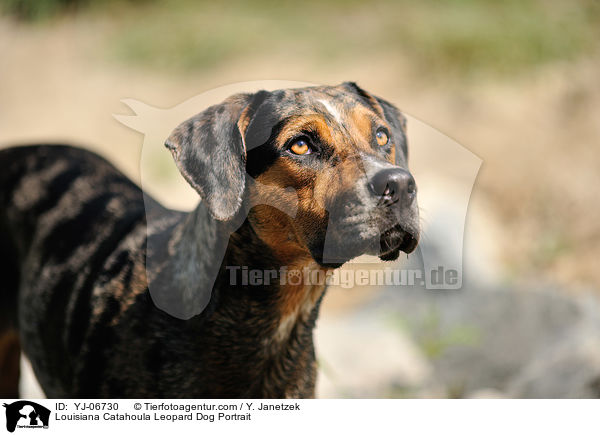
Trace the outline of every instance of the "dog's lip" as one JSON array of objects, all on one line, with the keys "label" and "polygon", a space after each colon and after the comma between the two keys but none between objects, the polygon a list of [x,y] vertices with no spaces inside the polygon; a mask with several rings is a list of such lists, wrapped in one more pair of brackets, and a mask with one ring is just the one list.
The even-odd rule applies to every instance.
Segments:
[{"label": "dog's lip", "polygon": [[417,235],[412,232],[405,229],[399,225],[397,225],[382,234],[380,240],[380,247],[381,251],[379,257],[383,260],[393,260],[397,259],[400,251],[402,251],[408,254],[412,252],[416,249],[419,240]]},{"label": "dog's lip", "polygon": [[405,232],[405,234],[401,245],[400,246],[400,250],[408,254],[414,251],[416,248],[419,242],[418,237],[413,236],[410,232]]}]

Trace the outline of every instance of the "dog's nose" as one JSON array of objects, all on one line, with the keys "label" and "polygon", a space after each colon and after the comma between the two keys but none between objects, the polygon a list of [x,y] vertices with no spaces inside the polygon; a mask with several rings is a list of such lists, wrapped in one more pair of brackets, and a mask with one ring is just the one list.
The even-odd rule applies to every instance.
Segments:
[{"label": "dog's nose", "polygon": [[377,172],[372,178],[369,183],[369,187],[372,193],[381,199],[382,203],[386,205],[399,202],[404,206],[411,205],[416,195],[416,186],[413,176],[407,171],[400,168],[392,168]]}]

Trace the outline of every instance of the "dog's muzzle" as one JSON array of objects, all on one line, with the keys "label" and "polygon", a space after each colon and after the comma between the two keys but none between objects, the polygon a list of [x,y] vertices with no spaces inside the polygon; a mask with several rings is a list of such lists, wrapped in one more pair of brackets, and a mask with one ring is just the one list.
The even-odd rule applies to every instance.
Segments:
[{"label": "dog's muzzle", "polygon": [[391,228],[382,233],[380,239],[380,253],[379,257],[383,260],[395,260],[398,256],[400,251],[407,253],[413,252],[418,243],[419,236],[417,228],[408,220],[416,198],[416,184],[414,178],[407,170],[400,168],[388,168],[375,173],[368,184],[370,192],[378,198],[378,207],[383,207],[393,209],[393,213],[397,218],[398,222]]}]

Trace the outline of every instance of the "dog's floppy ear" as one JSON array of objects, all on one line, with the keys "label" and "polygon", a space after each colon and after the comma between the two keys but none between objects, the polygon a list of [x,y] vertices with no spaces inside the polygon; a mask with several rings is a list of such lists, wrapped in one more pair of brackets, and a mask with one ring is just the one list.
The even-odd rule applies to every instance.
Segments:
[{"label": "dog's floppy ear", "polygon": [[237,94],[216,105],[210,107],[179,125],[166,140],[165,145],[171,152],[179,170],[188,183],[197,191],[211,213],[217,220],[229,220],[237,213],[241,206],[245,189],[246,157],[245,132],[254,113],[269,93],[264,90],[254,94]]},{"label": "dog's floppy ear", "polygon": [[361,88],[355,82],[344,82],[341,86],[359,95],[366,104],[386,119],[392,130],[392,135],[395,145],[395,161],[396,165],[402,166],[406,165],[408,158],[408,152],[406,132],[406,119],[399,109],[385,100],[369,93]]}]

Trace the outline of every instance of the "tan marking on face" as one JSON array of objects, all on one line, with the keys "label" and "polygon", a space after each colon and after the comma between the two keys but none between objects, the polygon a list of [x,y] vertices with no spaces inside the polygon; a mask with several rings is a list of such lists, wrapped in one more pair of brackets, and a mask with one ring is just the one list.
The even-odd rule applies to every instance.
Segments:
[{"label": "tan marking on face", "polygon": [[[296,210],[296,215],[301,214],[301,210],[308,208],[307,197],[312,189],[313,174],[306,175],[299,172],[295,164],[285,159],[278,159],[269,170],[257,177],[256,182],[249,191],[251,201],[257,204],[249,213],[248,218],[254,230],[263,242],[269,246],[283,265],[299,259],[310,259],[310,253],[294,219],[282,210]],[[278,208],[263,204],[265,202],[279,204]],[[292,186],[294,193],[285,190]]]},{"label": "tan marking on face", "polygon": [[281,264],[288,264],[293,261],[301,259],[307,260],[311,259],[310,253],[296,227],[287,214],[273,207],[265,205],[256,205],[249,214],[248,218],[254,230],[262,241],[269,246]]},{"label": "tan marking on face", "polygon": [[395,165],[396,147],[394,146],[392,146],[390,152],[390,154],[388,160],[391,163]]},{"label": "tan marking on face", "polygon": [[327,143],[333,143],[332,129],[328,125],[326,120],[322,115],[314,113],[296,117],[290,120],[282,129],[277,140],[279,146],[283,147],[287,141],[304,131],[312,131],[316,133]]},{"label": "tan marking on face", "polygon": [[352,133],[362,140],[360,142],[370,145],[372,143],[374,136],[374,129],[375,117],[370,110],[367,109],[360,105],[358,105],[350,112],[348,125],[352,127]]},{"label": "tan marking on face", "polygon": [[[388,131],[392,131],[390,127],[383,117],[384,116],[379,116],[372,111],[358,104],[350,113],[349,115],[351,130],[355,137],[362,139],[356,142],[358,146],[367,151],[371,151],[373,149],[372,145],[376,140],[376,132],[379,127],[385,127]],[[391,163],[395,165],[395,146],[390,146],[390,153],[387,160]],[[392,137],[388,135],[388,140],[392,142]]]}]

